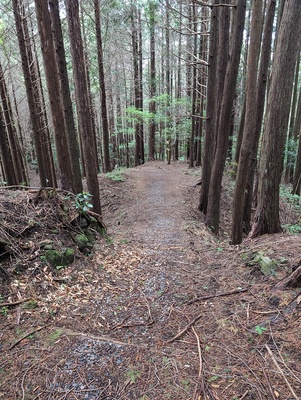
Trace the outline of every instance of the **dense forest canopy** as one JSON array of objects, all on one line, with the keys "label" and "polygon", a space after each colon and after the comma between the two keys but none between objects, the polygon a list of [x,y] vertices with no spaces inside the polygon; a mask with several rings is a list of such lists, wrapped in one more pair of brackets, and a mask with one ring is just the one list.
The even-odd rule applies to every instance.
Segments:
[{"label": "dense forest canopy", "polygon": [[115,168],[137,166],[149,160],[187,160],[190,168],[202,166],[202,179],[199,208],[206,216],[206,224],[213,232],[218,233],[224,169],[230,171],[235,181],[232,224],[232,243],[240,243],[245,234],[253,236],[281,231],[279,216],[279,193],[281,180],[291,185],[294,195],[300,195],[301,157],[300,135],[301,105],[299,72],[301,37],[301,8],[298,0],[210,0],[150,0],[140,1],[64,0],[1,0],[0,43],[0,92],[1,98],[0,119],[1,185],[30,185],[29,172],[38,171],[41,186],[57,186],[79,194],[82,190],[82,177],[86,178],[88,190],[93,196],[94,210],[101,214],[97,174],[110,172]]}]

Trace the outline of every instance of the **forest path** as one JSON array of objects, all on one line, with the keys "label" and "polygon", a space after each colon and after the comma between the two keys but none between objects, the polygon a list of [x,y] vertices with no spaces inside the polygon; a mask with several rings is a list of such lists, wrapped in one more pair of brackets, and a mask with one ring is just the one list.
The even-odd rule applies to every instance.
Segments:
[{"label": "forest path", "polygon": [[131,188],[131,192],[126,194],[128,198],[124,203],[123,211],[114,219],[112,226],[109,221],[109,228],[113,235],[120,238],[134,240],[147,246],[156,247],[168,246],[185,247],[189,244],[189,236],[185,230],[187,222],[188,210],[189,205],[187,198],[187,194],[189,190],[196,182],[196,171],[188,172],[187,163],[179,163],[171,165],[161,162],[151,162],[140,167],[127,170],[124,174]]}]

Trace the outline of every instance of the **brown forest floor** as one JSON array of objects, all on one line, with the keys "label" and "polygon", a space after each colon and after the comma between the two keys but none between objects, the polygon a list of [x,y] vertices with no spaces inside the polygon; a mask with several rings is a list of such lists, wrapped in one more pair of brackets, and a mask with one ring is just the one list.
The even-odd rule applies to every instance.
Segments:
[{"label": "brown forest floor", "polygon": [[[291,271],[292,265],[300,259],[301,237],[285,234],[264,236],[235,247],[228,245],[227,235],[230,217],[230,203],[227,199],[228,182],[225,187],[220,240],[214,237],[205,229],[196,207],[199,187],[195,185],[200,177],[200,169],[188,170],[186,163],[171,163],[153,162],[124,172],[124,181],[113,181],[106,177],[100,177],[104,219],[108,228],[107,237],[97,241],[91,255],[78,254],[72,266],[57,271],[42,263],[40,243],[48,239],[55,240],[62,247],[70,242],[69,234],[50,217],[54,204],[34,208],[29,200],[34,195],[29,192],[0,190],[0,220],[10,219],[10,224],[15,223],[23,241],[15,244],[15,255],[4,259],[0,265],[0,303],[21,303],[0,308],[0,400],[26,399],[73,400],[77,399],[204,400],[301,399],[300,306],[290,304],[298,294],[298,290],[274,291],[274,285]],[[258,260],[267,257],[275,262],[270,274],[263,274]],[[0,229],[0,238],[5,235],[4,223]]]}]

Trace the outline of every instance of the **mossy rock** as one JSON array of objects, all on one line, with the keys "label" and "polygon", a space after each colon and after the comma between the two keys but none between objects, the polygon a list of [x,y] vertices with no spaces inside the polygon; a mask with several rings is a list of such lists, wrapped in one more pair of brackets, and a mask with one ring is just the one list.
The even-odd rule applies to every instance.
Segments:
[{"label": "mossy rock", "polygon": [[67,248],[63,253],[56,250],[46,250],[45,253],[45,258],[46,262],[55,267],[61,266],[65,266],[71,264],[74,260],[74,250],[71,248]]},{"label": "mossy rock", "polygon": [[86,249],[87,248],[92,248],[93,246],[91,242],[88,237],[84,234],[77,234],[74,239],[76,246],[82,251]]},{"label": "mossy rock", "polygon": [[75,249],[69,248],[68,248],[64,251],[62,259],[62,263],[63,265],[67,265],[71,264],[74,260],[75,255],[74,250]]},{"label": "mossy rock", "polygon": [[45,253],[45,258],[46,262],[55,267],[62,265],[62,253],[56,250],[46,250]]}]

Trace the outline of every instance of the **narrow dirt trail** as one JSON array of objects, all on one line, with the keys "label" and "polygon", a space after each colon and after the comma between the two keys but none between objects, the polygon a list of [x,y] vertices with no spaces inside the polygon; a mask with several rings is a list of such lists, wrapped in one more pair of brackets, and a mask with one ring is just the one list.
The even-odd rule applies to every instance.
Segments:
[{"label": "narrow dirt trail", "polygon": [[125,204],[123,218],[119,222],[119,226],[111,226],[113,236],[122,237],[123,239],[130,238],[146,246],[179,246],[186,247],[189,243],[189,236],[184,228],[187,223],[188,205],[185,199],[188,191],[196,181],[196,176],[187,172],[187,168],[186,164],[170,165],[158,162],[152,162],[138,168],[128,170],[125,174],[129,182],[132,189],[130,202]]}]

